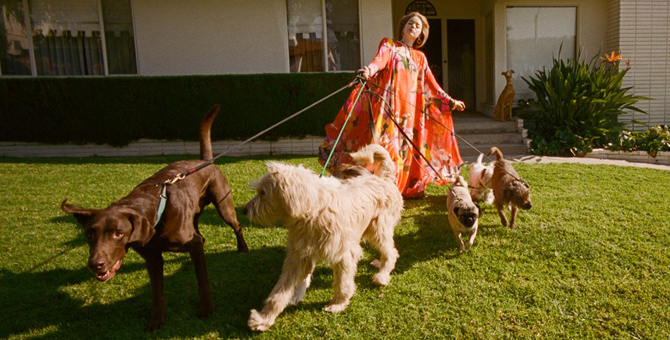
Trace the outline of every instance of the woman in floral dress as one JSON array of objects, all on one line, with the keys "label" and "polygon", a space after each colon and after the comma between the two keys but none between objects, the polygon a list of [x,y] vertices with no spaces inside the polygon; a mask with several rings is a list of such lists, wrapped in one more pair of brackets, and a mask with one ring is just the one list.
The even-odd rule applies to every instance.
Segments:
[{"label": "woman in floral dress", "polygon": [[[423,197],[427,184],[434,182],[441,185],[451,182],[458,173],[458,167],[462,162],[458,149],[451,116],[452,109],[463,111],[466,105],[461,101],[452,99],[437,83],[429,67],[425,55],[417,49],[424,45],[428,35],[428,22],[423,15],[415,12],[402,17],[399,23],[399,40],[385,38],[380,42],[378,53],[372,62],[361,70],[362,76],[368,80],[365,86],[359,85],[351,94],[334,121],[326,126],[326,138],[320,147],[319,160],[323,166],[326,162],[341,130],[344,130],[327,167],[331,169],[339,164],[351,162],[348,153],[353,152],[370,143],[380,144],[388,150],[396,165],[398,177],[397,186],[405,198]],[[355,101],[351,116],[344,127],[345,121]],[[418,151],[429,161],[429,166]],[[360,98],[355,102],[361,90]]]}]

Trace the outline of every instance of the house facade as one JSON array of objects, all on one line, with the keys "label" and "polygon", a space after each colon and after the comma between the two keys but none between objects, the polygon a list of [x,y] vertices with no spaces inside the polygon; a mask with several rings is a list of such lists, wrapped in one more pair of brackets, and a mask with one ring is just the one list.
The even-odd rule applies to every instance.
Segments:
[{"label": "house facade", "polygon": [[[522,78],[531,76],[539,69],[550,64],[553,56],[574,57],[579,50],[584,58],[615,51],[629,61],[632,67],[625,79],[625,86],[632,86],[634,94],[654,98],[637,105],[650,114],[631,114],[624,117],[627,121],[638,120],[650,125],[670,123],[670,2],[666,0],[283,0],[202,0],[195,2],[168,0],[5,0],[0,3],[2,18],[0,25],[0,77],[83,76],[162,76],[310,72],[351,72],[370,62],[375,55],[380,39],[394,35],[399,18],[407,12],[418,11],[426,15],[430,23],[430,36],[424,49],[434,74],[452,96],[464,100],[469,108],[492,116],[497,97],[506,84],[502,71],[514,69],[515,100],[533,98]],[[645,129],[631,122],[629,128]]]}]

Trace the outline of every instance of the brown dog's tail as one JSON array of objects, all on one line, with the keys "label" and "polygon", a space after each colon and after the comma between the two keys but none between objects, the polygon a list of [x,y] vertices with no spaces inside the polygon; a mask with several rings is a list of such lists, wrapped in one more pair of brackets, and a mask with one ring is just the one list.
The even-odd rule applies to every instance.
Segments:
[{"label": "brown dog's tail", "polygon": [[383,147],[377,144],[369,144],[357,151],[350,154],[354,162],[359,165],[369,164],[373,163],[374,165],[375,171],[379,177],[391,180],[395,182],[397,180],[396,175],[396,168],[387,150]]},{"label": "brown dog's tail", "polygon": [[221,107],[219,104],[215,104],[207,113],[203,119],[200,126],[200,156],[202,160],[210,160],[213,158],[213,154],[211,142],[211,127],[215,118],[219,112]]},{"label": "brown dog's tail", "polygon": [[501,151],[496,147],[492,147],[489,152],[488,151],[487,157],[493,155],[491,154],[495,154],[496,156],[496,160],[501,160],[503,159],[503,155]]}]

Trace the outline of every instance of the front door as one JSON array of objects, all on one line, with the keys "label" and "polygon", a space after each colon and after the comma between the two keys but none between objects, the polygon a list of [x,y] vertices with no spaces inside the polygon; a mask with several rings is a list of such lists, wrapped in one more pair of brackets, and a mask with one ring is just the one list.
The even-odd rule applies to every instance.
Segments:
[{"label": "front door", "polygon": [[429,31],[428,39],[421,49],[426,56],[430,68],[440,86],[444,87],[443,82],[443,68],[442,45],[443,41],[442,36],[442,30],[441,19],[428,19],[429,25],[430,26]]},{"label": "front door", "polygon": [[476,109],[475,65],[475,27],[474,20],[463,20],[449,19],[447,22],[447,32],[448,84],[447,93],[454,98],[464,101],[468,109]]}]

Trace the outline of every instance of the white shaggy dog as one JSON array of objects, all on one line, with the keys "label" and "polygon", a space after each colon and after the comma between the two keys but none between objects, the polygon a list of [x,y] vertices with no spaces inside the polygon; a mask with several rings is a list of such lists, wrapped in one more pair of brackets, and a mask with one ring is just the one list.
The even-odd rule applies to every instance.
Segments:
[{"label": "white shaggy dog", "polygon": [[301,166],[295,166],[272,162],[267,162],[268,172],[254,184],[258,194],[248,202],[243,211],[251,221],[266,226],[272,226],[277,222],[288,229],[287,252],[280,277],[261,311],[251,310],[248,326],[255,331],[265,331],[272,326],[276,318],[288,304],[294,305],[301,302],[310,283],[311,275],[318,260],[332,263],[334,279],[334,296],[324,310],[333,313],[343,311],[348,305],[356,289],[354,279],[357,269],[357,264],[363,253],[360,243],[364,239],[380,252],[380,260],[374,260],[372,265],[380,269],[373,279],[375,285],[387,285],[391,278],[390,273],[394,269],[398,254],[393,241],[394,230],[403,210],[403,199],[396,185],[395,168],[386,150],[378,145],[372,144],[351,155],[359,163],[375,163],[380,165],[379,175],[365,174],[341,181],[330,178],[324,180],[312,171]]},{"label": "white shaggy dog", "polygon": [[475,164],[473,164],[470,170],[468,181],[470,186],[470,195],[473,201],[478,202],[483,202],[487,204],[492,204],[494,199],[491,183],[493,172],[493,164],[484,165],[482,162],[483,154],[480,153]]}]

